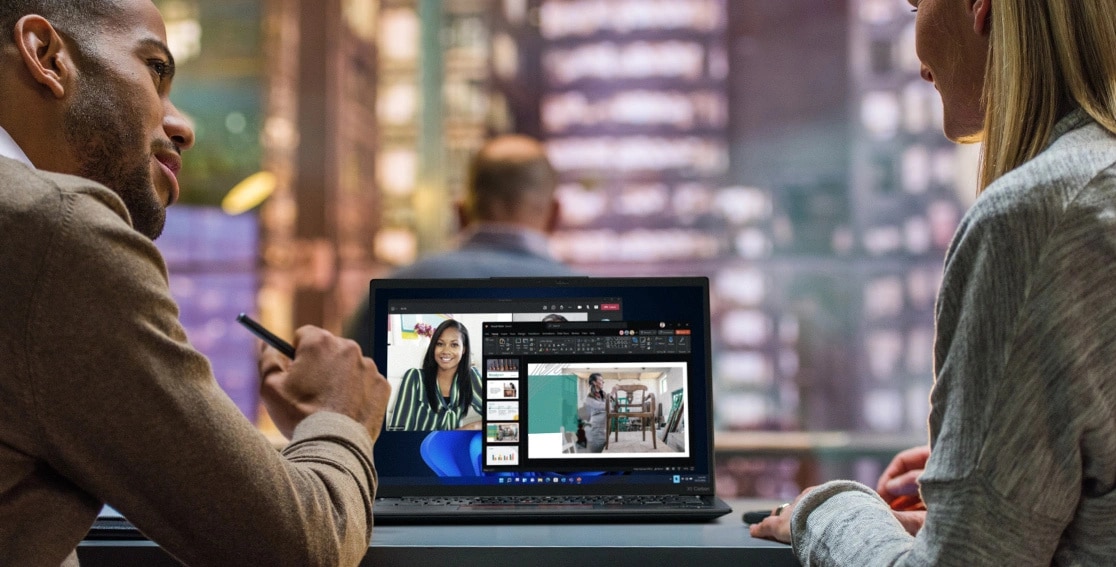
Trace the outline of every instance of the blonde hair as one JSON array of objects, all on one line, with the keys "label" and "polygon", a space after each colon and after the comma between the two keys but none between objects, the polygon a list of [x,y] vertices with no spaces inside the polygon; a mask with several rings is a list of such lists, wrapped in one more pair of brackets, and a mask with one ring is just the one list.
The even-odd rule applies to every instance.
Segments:
[{"label": "blonde hair", "polygon": [[993,4],[990,17],[990,49],[985,75],[983,102],[985,116],[979,186],[981,191],[999,177],[1031,159],[1045,148],[1057,121],[1071,108],[1080,107],[1107,130],[1116,134],[1116,3],[1112,0],[1012,0]]}]

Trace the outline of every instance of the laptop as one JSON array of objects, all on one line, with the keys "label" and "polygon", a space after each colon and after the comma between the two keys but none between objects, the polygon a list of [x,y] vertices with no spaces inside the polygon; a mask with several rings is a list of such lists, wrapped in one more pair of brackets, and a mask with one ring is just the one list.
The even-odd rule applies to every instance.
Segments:
[{"label": "laptop", "polygon": [[[376,524],[585,521],[709,521],[732,511],[714,492],[710,319],[708,278],[593,278],[585,277],[434,280],[385,279],[371,281],[372,344],[362,346],[393,386],[385,427],[374,448],[379,484],[374,511]],[[468,373],[473,397],[466,408],[462,390],[439,391],[441,399],[427,396],[421,378],[428,370],[436,374],[439,360],[461,376]]]},{"label": "laptop", "polygon": [[[700,277],[678,278],[508,278],[456,280],[372,280],[370,287],[373,344],[362,345],[394,387],[385,426],[374,448],[379,481],[373,516],[377,525],[437,523],[711,521],[732,510],[714,494],[710,321],[708,279]],[[394,414],[404,375],[421,364],[436,329],[450,318],[462,324],[470,338],[469,364],[478,376],[478,397],[452,428],[419,431]],[[88,539],[132,539],[143,536],[117,512],[106,505],[90,532]],[[602,376],[605,417],[594,420],[586,407],[590,375]]]}]

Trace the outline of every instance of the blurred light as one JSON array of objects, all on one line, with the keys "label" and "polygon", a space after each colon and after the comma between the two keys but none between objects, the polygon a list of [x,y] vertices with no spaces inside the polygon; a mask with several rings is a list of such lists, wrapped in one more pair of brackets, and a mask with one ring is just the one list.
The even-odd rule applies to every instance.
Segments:
[{"label": "blurred light", "polygon": [[420,27],[417,13],[413,9],[400,7],[384,10],[381,14],[381,39],[379,43],[381,47],[381,54],[387,59],[400,62],[407,61],[415,61],[418,57],[418,50]]},{"label": "blurred light", "polygon": [[299,139],[298,132],[293,123],[288,119],[276,116],[273,116],[268,118],[265,124],[262,137],[264,145],[276,151],[288,151],[293,150],[298,143]]},{"label": "blurred light", "polygon": [[900,4],[889,0],[863,0],[859,7],[859,13],[862,20],[871,24],[886,24],[901,13],[897,9]]},{"label": "blurred light", "polygon": [[501,33],[496,36],[493,41],[493,67],[498,76],[504,79],[512,79],[516,77],[518,73],[519,63],[519,57],[518,48],[514,40],[506,34]]},{"label": "blurred light", "polygon": [[861,119],[865,129],[879,139],[886,139],[894,136],[899,126],[902,115],[898,97],[895,93],[884,91],[867,92],[863,97],[861,105]]},{"label": "blurred light", "polygon": [[382,87],[377,102],[377,113],[382,122],[394,125],[405,125],[413,121],[417,111],[417,103],[418,95],[415,84],[409,83],[399,83]]},{"label": "blurred light", "polygon": [[175,0],[162,3],[161,11],[164,16],[168,47],[175,57],[176,61],[179,65],[198,56],[201,50],[202,29],[198,19],[199,10],[196,2],[184,0]]},{"label": "blurred light", "polygon": [[695,217],[711,212],[712,200],[712,191],[703,184],[695,182],[688,182],[677,185],[672,192],[672,201],[671,205],[676,214],[686,222],[691,222]]},{"label": "blurred light", "polygon": [[774,374],[770,359],[764,353],[757,351],[742,350],[721,352],[716,362],[717,374],[724,384],[736,386],[770,386],[774,378]]},{"label": "blurred light", "polygon": [[611,41],[604,41],[566,49],[551,49],[544,58],[544,66],[551,79],[558,84],[566,84],[586,79],[649,78],[671,77],[693,80],[701,77],[705,71],[706,51],[701,43],[674,40],[658,42],[639,41],[629,44],[621,44]]},{"label": "blurred light", "polygon": [[544,37],[552,39],[568,36],[585,36],[604,30],[624,34],[642,30],[676,29],[708,32],[722,28],[725,24],[726,7],[723,0],[659,0],[653,3],[642,0],[613,0],[606,2],[595,0],[556,1],[544,2],[541,8],[540,27]]},{"label": "blurred light", "polygon": [[230,133],[237,134],[243,133],[247,125],[247,120],[243,113],[237,112],[231,112],[226,116],[225,123],[226,128]]},{"label": "blurred light", "polygon": [[378,232],[374,240],[374,250],[377,258],[395,265],[404,265],[413,262],[417,255],[417,237],[411,230],[403,228],[387,228]]},{"label": "blurred light", "polygon": [[276,175],[267,171],[260,171],[248,177],[232,188],[222,201],[221,207],[227,214],[234,215],[243,213],[257,206],[273,193],[277,183]]},{"label": "blurred light", "polygon": [[562,223],[569,225],[576,226],[586,225],[595,220],[607,211],[608,203],[607,196],[599,191],[593,191],[588,189],[580,183],[569,183],[559,186],[556,192],[557,197],[561,204]]},{"label": "blurred light", "polygon": [[892,381],[903,357],[903,336],[893,329],[881,329],[869,333],[865,342],[865,349],[869,368],[873,377],[881,383],[888,383]]},{"label": "blurred light", "polygon": [[901,158],[901,167],[902,185],[905,191],[912,194],[922,194],[929,190],[932,173],[931,155],[925,145],[912,144],[903,151]]},{"label": "blurred light", "polygon": [[621,190],[614,203],[615,213],[622,215],[644,217],[663,213],[669,201],[669,188],[663,183],[633,183],[626,186]]},{"label": "blurred light", "polygon": [[721,189],[714,199],[714,208],[719,211],[724,218],[734,224],[739,225],[755,221],[765,220],[771,216],[773,209],[770,197],[766,191],[753,187],[735,186]]},{"label": "blurred light", "polygon": [[634,135],[615,137],[569,137],[551,138],[547,144],[548,155],[558,171],[642,171],[655,172],[671,170],[679,170],[711,175],[716,175],[726,172],[728,164],[728,148],[722,141],[691,136],[679,137]]},{"label": "blurred light", "polygon": [[910,218],[905,222],[903,227],[905,239],[905,243],[907,251],[912,254],[923,254],[929,251],[932,245],[932,240],[931,229],[928,221],[924,218],[920,216],[915,216]]},{"label": "blurred light", "polygon": [[870,255],[877,256],[896,252],[902,246],[902,236],[898,227],[889,225],[865,229],[863,237],[863,245]]},{"label": "blurred light", "polygon": [[377,176],[383,191],[387,194],[398,196],[404,196],[413,193],[418,166],[418,157],[415,151],[410,149],[393,149],[384,151],[378,156],[377,171]]},{"label": "blurred light", "polygon": [[504,0],[504,14],[509,23],[516,25],[522,24],[525,21],[528,9],[526,0]]},{"label": "blurred light", "polygon": [[765,299],[766,293],[765,273],[759,269],[748,267],[735,267],[726,269],[718,274],[713,285],[720,296],[733,301],[740,305],[751,306],[761,305]]},{"label": "blurred light", "polygon": [[731,310],[724,315],[721,326],[721,336],[725,343],[729,345],[759,347],[769,341],[772,335],[772,326],[767,314],[761,311],[753,310]]},{"label": "blurred light", "polygon": [[768,402],[762,395],[751,393],[731,393],[718,396],[715,413],[724,423],[728,428],[743,429],[760,427],[767,421],[770,412]]},{"label": "blurred light", "polygon": [[344,0],[342,8],[342,15],[349,28],[355,36],[366,42],[370,42],[375,39],[376,31],[378,6],[374,0]]},{"label": "blurred light", "polygon": [[763,230],[759,228],[748,228],[739,232],[734,239],[734,245],[737,252],[741,257],[749,259],[759,259],[767,257],[771,253],[772,246],[767,233]]},{"label": "blurred light", "polygon": [[865,285],[864,296],[864,315],[870,320],[884,319],[898,316],[904,308],[904,281],[898,276],[888,276],[873,279]]},{"label": "blurred light", "polygon": [[877,431],[893,432],[899,429],[903,423],[902,413],[904,405],[900,392],[885,390],[875,390],[867,393],[864,399],[863,417],[871,429]]}]

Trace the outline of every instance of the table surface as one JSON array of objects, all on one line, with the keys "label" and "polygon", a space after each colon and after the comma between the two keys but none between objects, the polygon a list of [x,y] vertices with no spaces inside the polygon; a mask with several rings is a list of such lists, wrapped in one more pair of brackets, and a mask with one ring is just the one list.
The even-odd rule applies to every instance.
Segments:
[{"label": "table surface", "polygon": [[[375,526],[370,548],[361,566],[410,565],[436,566],[441,565],[499,564],[505,561],[522,561],[529,565],[589,565],[632,566],[669,565],[673,567],[731,564],[735,566],[755,565],[798,566],[788,545],[751,537],[741,518],[743,511],[771,509],[777,502],[756,500],[729,500],[734,511],[713,522],[695,523],[564,524]],[[169,566],[178,564],[153,543],[144,541],[83,541],[77,550],[83,567],[130,565]]]}]

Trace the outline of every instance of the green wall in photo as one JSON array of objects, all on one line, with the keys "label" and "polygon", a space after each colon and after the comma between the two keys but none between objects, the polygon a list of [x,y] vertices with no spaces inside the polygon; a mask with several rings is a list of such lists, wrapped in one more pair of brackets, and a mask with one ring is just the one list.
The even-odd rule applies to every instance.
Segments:
[{"label": "green wall in photo", "polygon": [[529,376],[528,416],[528,431],[533,434],[542,433],[559,433],[563,426],[568,431],[577,431],[577,389],[578,377],[572,374],[563,375]]}]

